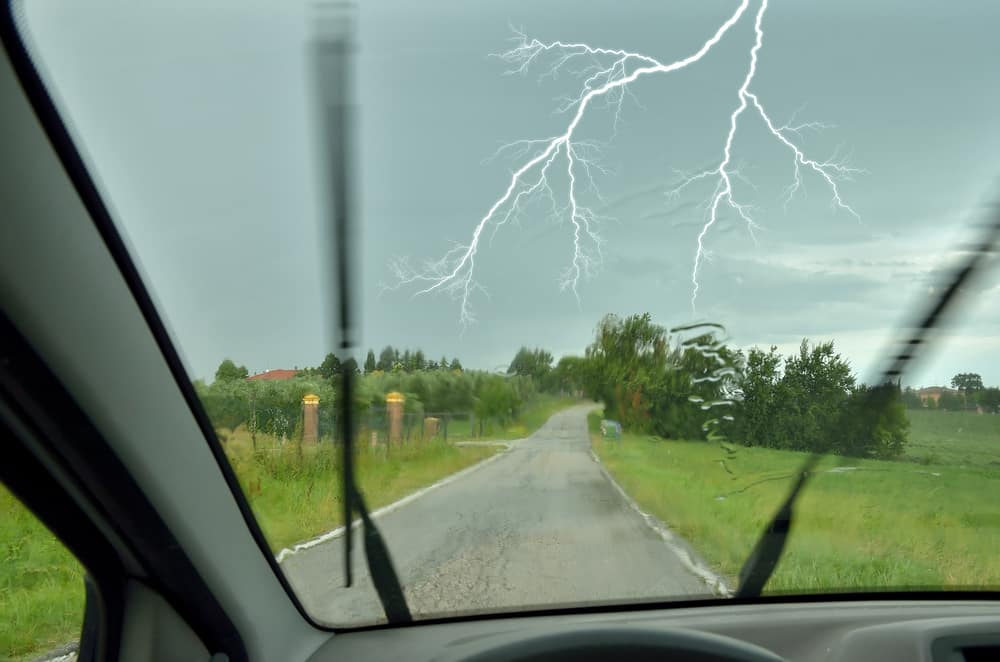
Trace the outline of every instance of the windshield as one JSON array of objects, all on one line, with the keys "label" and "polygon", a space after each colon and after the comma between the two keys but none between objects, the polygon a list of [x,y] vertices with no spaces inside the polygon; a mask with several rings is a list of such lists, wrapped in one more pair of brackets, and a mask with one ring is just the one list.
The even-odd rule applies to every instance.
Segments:
[{"label": "windshield", "polygon": [[[385,568],[398,582],[414,619],[544,608],[730,597],[741,588],[740,570],[804,469],[808,472],[781,562],[763,581],[763,593],[995,590],[1000,583],[1000,525],[992,499],[1000,487],[1000,300],[995,270],[979,269],[928,349],[899,373],[882,371],[968,255],[994,186],[1000,142],[996,3],[812,2],[745,0],[618,2],[369,2],[323,19],[354,26],[344,61],[351,88],[316,65],[319,9],[287,2],[136,3],[35,0],[17,8],[24,38],[170,331],[205,410],[282,572],[315,622],[348,627],[387,620],[376,587]],[[324,133],[323,93],[351,108],[346,166],[355,234],[351,288],[359,331],[346,351],[337,345],[329,141]],[[343,413],[355,423],[349,445],[358,496],[390,557],[380,572],[355,541],[352,578],[345,576],[346,514]],[[344,397],[344,372],[354,375],[352,397]]]}]

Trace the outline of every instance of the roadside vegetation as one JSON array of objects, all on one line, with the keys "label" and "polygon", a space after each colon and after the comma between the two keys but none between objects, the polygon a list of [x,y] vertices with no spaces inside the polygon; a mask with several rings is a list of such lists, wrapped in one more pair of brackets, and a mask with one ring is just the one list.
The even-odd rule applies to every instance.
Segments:
[{"label": "roadside vegetation", "polygon": [[[303,446],[298,442],[282,442],[270,436],[260,436],[256,452],[247,434],[240,430],[226,443],[226,452],[273,553],[324,533],[343,525],[343,489],[340,448],[332,444]],[[500,446],[459,447],[438,438],[425,442],[372,448],[362,444],[358,448],[355,467],[356,475],[368,507],[372,510],[392,502],[502,450]]]},{"label": "roadside vegetation", "polygon": [[[1000,491],[1000,434],[964,434],[960,431],[996,425],[997,416],[910,411],[914,440],[919,439],[926,462],[863,459],[831,455],[822,461],[797,504],[795,525],[782,559],[765,592],[846,591],[916,588],[1000,588],[1000,517],[990,496]],[[788,490],[807,453],[691,440],[666,440],[658,437],[625,433],[620,440],[603,439],[597,431],[601,413],[591,414],[594,449],[602,462],[640,506],[689,541],[715,570],[735,587],[737,573]]]},{"label": "roadside vegetation", "polygon": [[83,568],[53,534],[4,487],[0,484],[0,595],[4,596],[0,602],[0,660],[27,660],[36,655],[76,640],[82,624],[84,600]]}]

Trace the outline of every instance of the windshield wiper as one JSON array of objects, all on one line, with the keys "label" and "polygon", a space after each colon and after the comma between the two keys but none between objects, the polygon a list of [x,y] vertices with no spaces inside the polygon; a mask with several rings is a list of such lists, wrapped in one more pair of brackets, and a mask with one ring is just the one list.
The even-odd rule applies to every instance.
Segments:
[{"label": "windshield wiper", "polygon": [[[884,394],[880,386],[896,383],[921,349],[926,346],[930,332],[939,325],[963,288],[974,274],[980,270],[989,256],[995,252],[1000,233],[1000,204],[993,203],[993,218],[980,242],[970,247],[968,259],[956,272],[952,280],[916,326],[913,334],[901,351],[895,354],[876,388],[869,390],[864,406],[879,406],[879,398]],[[740,571],[738,589],[733,596],[737,598],[749,598],[759,596],[779,561],[793,523],[795,503],[824,452],[819,450],[810,455],[801,467],[795,483],[761,536]]]},{"label": "windshield wiper", "polygon": [[355,479],[353,462],[354,420],[354,372],[347,360],[354,345],[351,300],[351,250],[352,246],[349,169],[350,94],[349,63],[352,45],[349,33],[353,27],[353,6],[349,3],[325,5],[335,12],[329,16],[320,16],[313,53],[322,126],[326,143],[326,161],[333,229],[336,289],[338,299],[336,328],[340,331],[339,346],[342,354],[341,393],[338,399],[342,450],[344,521],[344,570],[346,587],[352,585],[353,518],[355,513],[361,518],[365,556],[372,582],[389,623],[404,623],[412,620],[399,579],[382,536],[369,514]]}]

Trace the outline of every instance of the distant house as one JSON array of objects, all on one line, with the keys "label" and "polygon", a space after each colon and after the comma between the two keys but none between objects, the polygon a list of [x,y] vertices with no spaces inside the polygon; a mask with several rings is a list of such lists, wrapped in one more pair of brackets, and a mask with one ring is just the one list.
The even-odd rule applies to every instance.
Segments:
[{"label": "distant house", "polygon": [[298,374],[298,370],[275,369],[277,370],[270,370],[247,377],[246,380],[266,380],[270,381],[279,380],[286,380],[294,378]]},{"label": "distant house", "polygon": [[933,401],[935,405],[937,405],[941,396],[946,393],[954,395],[959,395],[960,391],[944,387],[928,387],[917,390],[917,395],[925,405],[930,401]]}]

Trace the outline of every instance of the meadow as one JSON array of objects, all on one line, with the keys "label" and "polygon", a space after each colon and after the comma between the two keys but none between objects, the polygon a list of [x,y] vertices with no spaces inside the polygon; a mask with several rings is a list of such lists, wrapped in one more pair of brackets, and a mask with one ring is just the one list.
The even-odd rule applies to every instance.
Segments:
[{"label": "meadow", "polygon": [[[1000,511],[995,504],[1000,488],[1000,416],[916,410],[911,418],[911,445],[900,461],[868,460],[832,456],[823,459],[798,502],[795,522],[784,556],[765,591],[773,593],[939,588],[997,589],[1000,585]],[[735,587],[737,574],[758,536],[783,499],[806,455],[796,452],[695,441],[679,441],[625,434],[621,440],[604,440],[597,431],[600,414],[591,415],[594,450],[625,490],[644,508],[690,542],[715,571]]]}]

